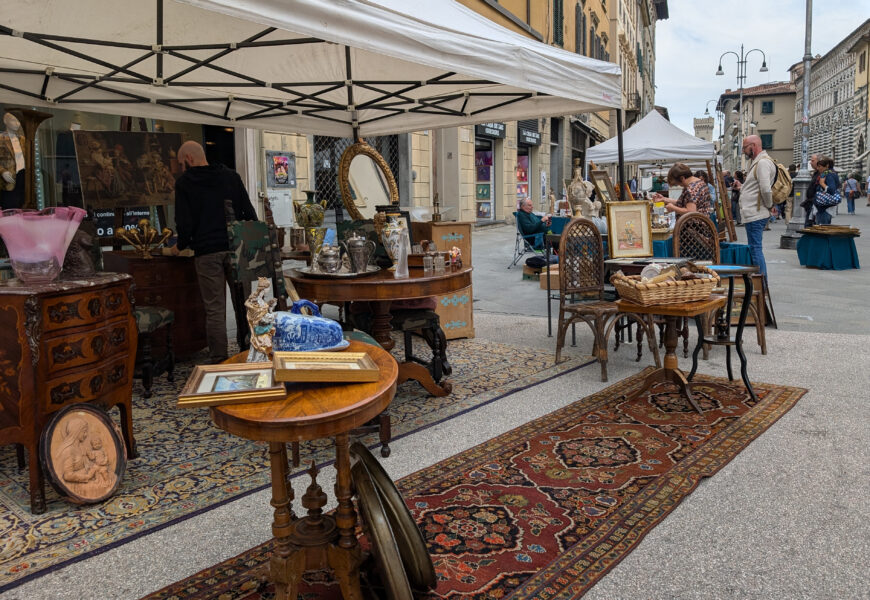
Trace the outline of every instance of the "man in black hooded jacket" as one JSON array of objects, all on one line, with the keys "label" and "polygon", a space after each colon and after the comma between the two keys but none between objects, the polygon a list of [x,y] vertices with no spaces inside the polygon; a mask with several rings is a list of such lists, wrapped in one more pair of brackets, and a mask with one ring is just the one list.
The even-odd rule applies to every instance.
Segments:
[{"label": "man in black hooded jacket", "polygon": [[194,251],[197,277],[206,313],[206,330],[211,362],[219,362],[227,358],[228,348],[226,325],[226,277],[229,254],[227,227],[226,201],[231,200],[235,220],[258,220],[240,176],[236,172],[219,164],[210,165],[206,159],[203,147],[194,141],[187,141],[181,146],[176,156],[183,172],[175,183],[176,217],[178,242],[173,248],[175,253],[189,247]]}]

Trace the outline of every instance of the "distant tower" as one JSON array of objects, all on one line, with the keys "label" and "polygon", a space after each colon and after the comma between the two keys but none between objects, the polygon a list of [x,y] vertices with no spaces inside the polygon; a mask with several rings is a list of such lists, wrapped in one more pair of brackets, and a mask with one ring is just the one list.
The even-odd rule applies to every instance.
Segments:
[{"label": "distant tower", "polygon": [[714,125],[714,117],[707,117],[705,118],[697,118],[693,119],[695,136],[706,141],[712,141]]}]

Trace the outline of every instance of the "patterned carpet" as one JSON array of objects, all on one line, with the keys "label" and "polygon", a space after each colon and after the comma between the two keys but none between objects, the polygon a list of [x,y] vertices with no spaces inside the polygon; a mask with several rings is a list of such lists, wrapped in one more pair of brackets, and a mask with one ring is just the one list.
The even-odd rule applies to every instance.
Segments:
[{"label": "patterned carpet", "polygon": [[[267,446],[229,436],[212,425],[206,409],[175,409],[176,393],[187,379],[192,362],[178,367],[174,385],[161,377],[155,382],[153,398],[143,399],[138,381],[134,388],[134,427],[140,458],[129,462],[125,478],[115,497],[99,505],[77,507],[62,500],[46,485],[48,512],[38,516],[30,515],[27,470],[17,470],[14,446],[0,446],[0,592],[59,567],[64,566],[263,488],[269,481]],[[453,394],[443,398],[432,398],[414,381],[401,385],[391,407],[393,439],[460,415],[513,392],[580,368],[588,361],[577,359],[554,366],[552,352],[473,340],[451,341],[448,352],[453,368]],[[331,461],[334,453],[327,440],[302,446],[302,460]],[[361,441],[370,445],[377,443],[377,433]],[[401,357],[401,340],[393,352]]]},{"label": "patterned carpet", "polygon": [[[625,396],[641,384],[640,374],[405,478],[397,484],[427,541],[439,581],[435,592],[416,597],[438,599],[540,599],[580,597],[625,556],[706,477],[712,476],[795,404],[806,390],[754,383],[760,401],[753,403],[740,388],[717,378],[704,377],[692,387],[705,414],[695,412],[670,384],[663,384],[627,403]],[[266,543],[149,596],[146,600],[255,600],[273,598],[272,586],[266,580],[270,544]],[[340,592],[324,573],[316,573],[309,577],[303,598],[340,599]],[[369,595],[384,597],[376,582]]]}]

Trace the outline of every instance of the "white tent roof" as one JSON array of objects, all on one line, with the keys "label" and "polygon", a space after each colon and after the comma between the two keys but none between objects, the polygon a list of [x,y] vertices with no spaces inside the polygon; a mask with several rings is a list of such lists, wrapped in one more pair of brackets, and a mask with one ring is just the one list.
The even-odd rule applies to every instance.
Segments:
[{"label": "white tent roof", "polygon": [[576,113],[620,106],[620,67],[543,44],[501,27],[452,0],[75,0],[4,0],[0,24],[0,102],[205,123],[350,137],[355,123],[363,137],[472,123]]},{"label": "white tent roof", "polygon": [[[714,155],[714,147],[712,143],[690,135],[668,121],[657,110],[653,110],[641,120],[623,133],[623,153],[625,163],[662,163],[682,161],[699,161],[712,160]],[[615,137],[588,149],[586,160],[598,164],[618,163],[618,141]]]}]

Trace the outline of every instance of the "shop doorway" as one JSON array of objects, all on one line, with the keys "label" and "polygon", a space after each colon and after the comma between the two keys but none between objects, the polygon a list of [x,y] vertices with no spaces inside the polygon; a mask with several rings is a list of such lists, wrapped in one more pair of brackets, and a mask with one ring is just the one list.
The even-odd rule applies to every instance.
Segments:
[{"label": "shop doorway", "polygon": [[493,221],[495,212],[493,204],[495,183],[494,154],[494,144],[492,139],[475,138],[475,162],[476,170],[475,187],[476,217],[477,221]]}]

